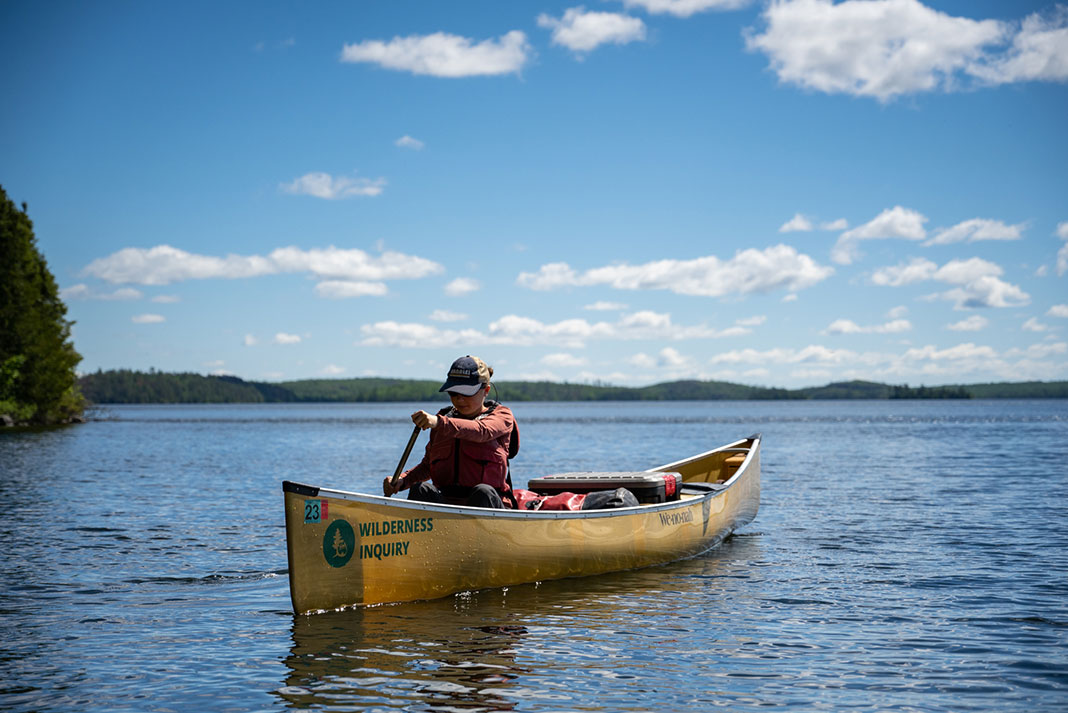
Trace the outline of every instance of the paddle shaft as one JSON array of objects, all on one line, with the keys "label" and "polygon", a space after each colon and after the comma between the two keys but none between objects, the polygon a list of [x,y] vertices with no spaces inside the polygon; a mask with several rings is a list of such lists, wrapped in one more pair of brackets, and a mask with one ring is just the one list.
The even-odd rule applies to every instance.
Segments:
[{"label": "paddle shaft", "polygon": [[401,458],[391,480],[391,487],[395,488],[399,479],[401,473],[421,430],[417,424],[414,428]]}]

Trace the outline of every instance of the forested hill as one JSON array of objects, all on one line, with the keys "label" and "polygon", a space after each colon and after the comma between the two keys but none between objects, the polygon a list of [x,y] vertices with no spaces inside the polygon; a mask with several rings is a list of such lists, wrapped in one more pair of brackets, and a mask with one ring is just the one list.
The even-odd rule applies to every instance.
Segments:
[{"label": "forested hill", "polygon": [[[149,371],[113,370],[84,375],[79,380],[80,390],[94,404],[312,402],[447,402],[445,395],[438,392],[440,381],[378,378],[305,380],[273,383],[245,381],[237,377]],[[533,401],[576,401],[840,399],[1068,398],[1068,382],[1036,382],[914,387],[859,381],[835,383],[826,386],[791,390],[748,386],[717,381],[681,381],[638,387],[542,382],[504,381],[496,384],[496,395],[504,402]]]}]

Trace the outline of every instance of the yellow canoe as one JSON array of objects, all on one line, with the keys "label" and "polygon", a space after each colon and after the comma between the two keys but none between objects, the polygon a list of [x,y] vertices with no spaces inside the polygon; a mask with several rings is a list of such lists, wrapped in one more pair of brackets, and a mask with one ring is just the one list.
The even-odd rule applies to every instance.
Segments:
[{"label": "yellow canoe", "polygon": [[734,530],[755,518],[760,500],[760,435],[643,472],[676,472],[683,476],[679,500],[617,509],[572,512],[498,510],[414,502],[316,487],[283,481],[290,586],[294,612],[305,613],[354,606],[437,598],[460,592],[639,568],[694,556],[714,547]]}]

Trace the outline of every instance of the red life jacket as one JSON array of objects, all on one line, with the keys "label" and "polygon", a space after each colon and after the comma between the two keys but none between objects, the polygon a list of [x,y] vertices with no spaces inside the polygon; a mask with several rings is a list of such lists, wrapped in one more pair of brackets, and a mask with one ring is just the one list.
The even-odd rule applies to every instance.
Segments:
[{"label": "red life jacket", "polygon": [[[518,452],[519,444],[518,428],[509,409],[495,402],[489,402],[487,410],[474,419],[464,419],[449,415],[455,411],[451,406],[440,410],[437,415],[445,417],[445,428],[438,427],[431,432],[431,440],[427,447],[425,459],[427,463],[431,480],[443,492],[458,488],[470,488],[483,483],[490,485],[503,495],[511,491],[508,461]],[[491,440],[479,441],[464,439],[448,431],[458,428],[467,429],[466,421],[477,421],[502,417],[512,422],[510,432]]]}]

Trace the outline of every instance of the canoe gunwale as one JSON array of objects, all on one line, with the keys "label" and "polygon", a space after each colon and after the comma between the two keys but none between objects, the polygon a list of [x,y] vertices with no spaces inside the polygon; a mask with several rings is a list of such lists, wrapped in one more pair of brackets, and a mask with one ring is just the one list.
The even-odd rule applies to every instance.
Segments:
[{"label": "canoe gunwale", "polygon": [[[722,494],[727,489],[727,484],[686,483],[682,484],[682,493],[693,496],[672,501],[621,508],[581,511],[560,511],[493,509],[458,505],[438,504],[390,498],[312,486],[283,480],[283,491],[310,498],[334,498],[367,505],[374,505],[400,510],[455,514],[481,518],[532,519],[538,520],[551,519],[578,519],[620,516],[636,513],[655,512],[689,506],[701,500]],[[707,488],[690,486],[711,486]]]}]

